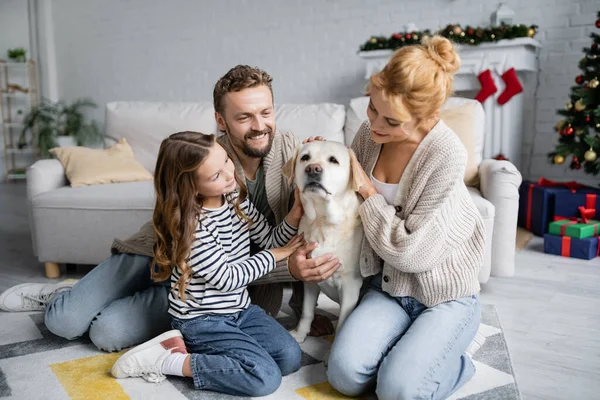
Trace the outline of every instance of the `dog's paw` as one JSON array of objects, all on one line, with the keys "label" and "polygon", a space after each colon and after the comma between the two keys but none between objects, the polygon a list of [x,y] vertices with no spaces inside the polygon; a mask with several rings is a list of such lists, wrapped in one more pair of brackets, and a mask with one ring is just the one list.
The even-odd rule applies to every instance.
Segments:
[{"label": "dog's paw", "polygon": [[294,330],[290,332],[291,336],[299,343],[304,343],[305,340],[308,334],[299,332],[296,330]]}]

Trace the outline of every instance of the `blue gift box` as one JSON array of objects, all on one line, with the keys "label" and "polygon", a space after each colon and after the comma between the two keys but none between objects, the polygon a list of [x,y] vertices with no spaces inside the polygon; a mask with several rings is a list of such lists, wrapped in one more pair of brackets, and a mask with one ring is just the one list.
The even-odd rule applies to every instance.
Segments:
[{"label": "blue gift box", "polygon": [[571,194],[572,190],[565,187],[558,187],[554,186],[550,187],[542,186],[538,183],[524,180],[519,189],[520,196],[519,201],[518,225],[530,231],[538,236],[542,236],[548,232],[549,223],[553,221],[555,206],[555,198],[556,194]]},{"label": "blue gift box", "polygon": [[599,237],[594,237],[582,239],[573,238],[565,236],[561,236],[549,234],[544,234],[544,253],[551,254],[574,258],[589,260],[598,256],[599,249],[598,244]]},{"label": "blue gift box", "polygon": [[[578,189],[575,193],[567,192],[556,193],[554,203],[554,216],[563,218],[584,217],[591,219],[600,219],[600,190],[587,187],[582,189]],[[588,215],[582,215],[579,207],[583,207],[591,212]],[[595,209],[595,213],[590,211]]]}]

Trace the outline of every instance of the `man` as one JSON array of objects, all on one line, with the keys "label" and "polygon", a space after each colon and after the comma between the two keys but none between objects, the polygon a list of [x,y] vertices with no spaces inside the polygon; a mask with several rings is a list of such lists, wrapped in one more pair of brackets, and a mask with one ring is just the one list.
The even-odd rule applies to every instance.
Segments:
[{"label": "man", "polygon": [[[102,351],[116,351],[144,342],[170,329],[171,317],[167,314],[169,282],[156,283],[149,279],[155,239],[151,221],[143,226],[138,233],[124,241],[116,239],[111,248],[113,255],[95,268],[72,287],[67,284],[25,284],[14,287],[0,295],[0,308],[10,311],[46,310],[46,325],[51,332],[68,339],[74,339],[88,332],[91,340]],[[246,180],[250,199],[271,223],[277,223],[284,217],[293,198],[293,189],[281,175],[283,164],[292,156],[294,148],[299,145],[298,139],[290,133],[276,132],[271,77],[260,69],[238,65],[225,74],[215,85],[213,96],[217,125],[224,134],[218,140],[231,154],[237,170]],[[318,282],[331,276],[339,266],[338,260],[327,254],[310,260],[306,257],[317,245],[309,243],[250,288],[251,300],[275,317],[280,308],[283,290],[282,283],[296,280]],[[315,320],[313,334],[332,333],[331,323],[322,317]],[[290,304],[299,314],[301,306],[302,289],[294,283],[294,294]]]}]

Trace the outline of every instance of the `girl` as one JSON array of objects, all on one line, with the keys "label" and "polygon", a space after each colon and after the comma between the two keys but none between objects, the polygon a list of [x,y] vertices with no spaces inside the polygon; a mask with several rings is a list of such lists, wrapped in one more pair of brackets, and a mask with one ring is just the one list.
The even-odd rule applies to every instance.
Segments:
[{"label": "girl", "polygon": [[439,118],[439,110],[451,93],[453,76],[461,65],[450,41],[441,37],[433,37],[420,45],[402,48],[395,52],[387,65],[370,79],[370,101],[367,112],[368,118],[357,133],[352,146],[362,167],[360,194],[365,199],[359,210],[365,230],[365,239],[361,255],[361,271],[364,277],[372,276],[367,293],[337,334],[329,358],[328,377],[333,387],[346,395],[356,396],[375,386],[378,399],[446,399],[474,375],[476,369],[465,351],[475,336],[480,318],[478,273],[484,254],[484,229],[482,220],[463,182],[467,154],[459,139]]},{"label": "girl", "polygon": [[[193,377],[195,388],[247,396],[262,396],[272,393],[279,387],[282,376],[300,369],[301,351],[297,343],[282,326],[260,308],[250,303],[246,286],[275,268],[276,262],[286,258],[304,243],[301,237],[295,236],[303,210],[297,195],[293,207],[282,223],[273,229],[247,198],[246,188],[235,172],[233,163],[225,151],[215,140],[215,136],[191,132],[175,133],[161,143],[155,171],[156,204],[153,221],[158,240],[155,249],[155,269],[152,277],[159,282],[170,277],[172,290],[169,295],[169,312],[173,317],[172,330],[132,349],[119,358],[112,368],[112,374],[117,378],[140,376],[151,382],[163,381],[165,374]],[[250,240],[262,248],[269,248],[249,257]]]}]

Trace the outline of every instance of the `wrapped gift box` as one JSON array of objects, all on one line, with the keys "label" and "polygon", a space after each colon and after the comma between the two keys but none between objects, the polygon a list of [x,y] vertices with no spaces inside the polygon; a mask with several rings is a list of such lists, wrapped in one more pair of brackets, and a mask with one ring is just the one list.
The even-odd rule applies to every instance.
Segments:
[{"label": "wrapped gift box", "polygon": [[581,217],[591,219],[600,220],[600,190],[587,187],[586,188],[578,189],[574,192],[560,192],[555,194],[554,205],[554,218],[559,219],[577,218]]},{"label": "wrapped gift box", "polygon": [[549,223],[549,233],[554,235],[567,236],[580,239],[598,236],[600,233],[600,221],[589,220],[585,222],[577,220],[560,220]]},{"label": "wrapped gift box", "polygon": [[[541,236],[548,232],[549,223],[553,221],[555,206],[555,196],[558,194],[572,194],[584,187],[573,182],[558,184],[541,178],[539,182],[534,182],[525,180],[521,185],[519,191],[520,196],[519,201],[518,225],[530,231],[536,235]],[[564,186],[555,186],[557,185],[566,185]]]},{"label": "wrapped gift box", "polygon": [[560,255],[561,256],[589,260],[596,257],[600,254],[599,239],[598,237],[594,237],[582,239],[573,238],[566,236],[560,236],[549,234],[544,234],[544,252],[548,254]]}]

